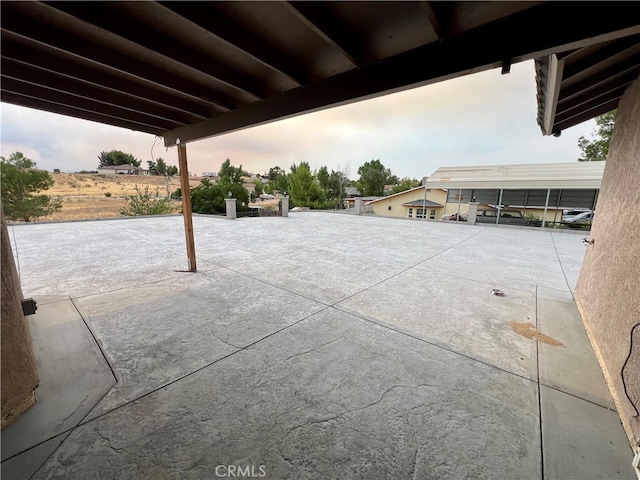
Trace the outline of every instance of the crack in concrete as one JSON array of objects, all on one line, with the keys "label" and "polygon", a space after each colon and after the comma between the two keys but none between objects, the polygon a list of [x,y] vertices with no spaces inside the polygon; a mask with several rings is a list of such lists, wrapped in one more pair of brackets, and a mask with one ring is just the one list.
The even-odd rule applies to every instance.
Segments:
[{"label": "crack in concrete", "polygon": [[322,420],[312,421],[292,428],[285,434],[284,438],[288,437],[293,431],[315,425],[324,423],[328,423],[352,413],[358,412],[369,408],[382,402],[385,396],[393,390],[399,388],[417,389],[421,387],[432,387],[437,386],[430,384],[421,384],[417,385],[393,385],[384,392],[382,394],[378,400],[364,406],[343,412],[337,415]]},{"label": "crack in concrete", "polygon": [[317,346],[310,350],[295,354],[291,356],[285,358],[284,361],[299,357],[318,350],[323,347],[329,345],[338,341],[339,340],[343,339],[345,335],[343,335],[339,337],[329,341]]},{"label": "crack in concrete", "polygon": [[292,461],[292,459],[285,457],[285,456],[282,450],[282,446],[280,442],[276,442],[277,447],[279,455],[281,456],[284,462],[288,464],[291,468],[293,477],[296,478],[296,468]]},{"label": "crack in concrete", "polygon": [[416,470],[418,458],[419,448],[417,441],[417,434],[415,430],[413,432],[414,453],[413,457],[412,468],[410,472],[409,471],[410,479],[415,480],[416,476]]},{"label": "crack in concrete", "polygon": [[121,448],[115,447],[112,445],[111,441],[107,436],[103,435],[99,428],[99,424],[97,423],[96,422],[95,430],[99,437],[104,441],[105,441],[109,448],[114,451],[119,453],[120,452],[128,453],[128,452],[125,448]]},{"label": "crack in concrete", "polygon": [[243,349],[245,347],[240,347],[232,344],[226,341],[219,337],[214,334],[213,333],[209,327],[205,327],[207,328],[207,330],[213,338],[218,340],[226,345],[239,350]]}]

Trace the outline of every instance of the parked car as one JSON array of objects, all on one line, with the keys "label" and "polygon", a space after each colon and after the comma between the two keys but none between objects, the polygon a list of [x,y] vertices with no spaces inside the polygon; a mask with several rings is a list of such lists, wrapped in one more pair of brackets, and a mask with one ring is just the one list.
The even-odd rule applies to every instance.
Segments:
[{"label": "parked car", "polygon": [[591,210],[587,210],[584,209],[580,210],[564,210],[562,216],[562,222],[563,222],[578,215],[585,213],[591,212]]},{"label": "parked car", "polygon": [[595,213],[591,211],[588,211],[574,216],[562,221],[562,223],[572,228],[577,228],[590,227]]},{"label": "parked car", "polygon": [[454,214],[446,214],[441,217],[441,220],[452,221],[462,221],[466,222],[468,220],[467,219],[466,215],[462,214],[452,213]]},{"label": "parked car", "polygon": [[[499,224],[508,225],[529,225],[529,221],[524,217],[521,211],[517,210],[501,209],[500,212],[500,217]],[[497,219],[498,211],[497,209],[478,209],[476,219],[476,223],[491,223],[495,224]]]}]

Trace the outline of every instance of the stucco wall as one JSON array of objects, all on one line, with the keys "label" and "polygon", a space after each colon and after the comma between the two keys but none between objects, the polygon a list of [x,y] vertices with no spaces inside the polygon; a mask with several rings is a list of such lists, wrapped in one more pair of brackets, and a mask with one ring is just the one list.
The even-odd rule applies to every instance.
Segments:
[{"label": "stucco wall", "polygon": [[20,413],[33,404],[35,397],[32,392],[39,384],[28,325],[22,311],[22,294],[19,280],[14,261],[4,215],[2,213],[0,234],[1,246],[1,381],[2,388],[1,393],[2,429],[12,422]]},{"label": "stucco wall", "polygon": [[[635,329],[632,351],[630,338],[632,329],[640,320],[640,80],[636,80],[627,90],[619,105],[615,127],[607,163],[604,173],[597,209],[590,236],[594,243],[587,247],[582,268],[577,285],[577,301],[581,314],[611,391],[623,424],[633,446],[640,440],[640,418],[635,416],[634,406],[640,411],[640,327]],[[622,376],[623,372],[630,400],[625,393]],[[622,370],[628,355],[630,359]]]}]

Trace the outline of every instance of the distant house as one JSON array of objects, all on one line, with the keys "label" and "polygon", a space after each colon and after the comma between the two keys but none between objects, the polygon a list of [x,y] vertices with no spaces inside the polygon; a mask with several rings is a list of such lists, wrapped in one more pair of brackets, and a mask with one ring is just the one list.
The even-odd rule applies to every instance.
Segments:
[{"label": "distant house", "polygon": [[356,189],[358,188],[347,186],[349,187],[345,187],[345,195],[347,198],[362,197],[361,193]]},{"label": "distant house", "polygon": [[371,208],[374,215],[389,217],[405,218],[430,219],[439,219],[444,212],[445,203],[447,195],[446,189],[427,189],[425,193],[425,187],[420,186],[396,194],[378,198],[365,203]]},{"label": "distant house", "polygon": [[133,165],[129,164],[122,165],[113,165],[98,167],[98,174],[109,175],[116,175],[120,174],[127,175],[149,175],[149,171]]}]

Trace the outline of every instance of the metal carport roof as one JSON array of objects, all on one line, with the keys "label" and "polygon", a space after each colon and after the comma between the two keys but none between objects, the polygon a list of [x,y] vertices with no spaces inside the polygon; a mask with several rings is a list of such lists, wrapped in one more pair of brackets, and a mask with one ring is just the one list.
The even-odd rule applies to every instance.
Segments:
[{"label": "metal carport roof", "polygon": [[599,189],[601,184],[606,162],[576,162],[572,163],[505,165],[445,167],[440,168],[429,177],[426,182],[426,188],[469,189]]}]

